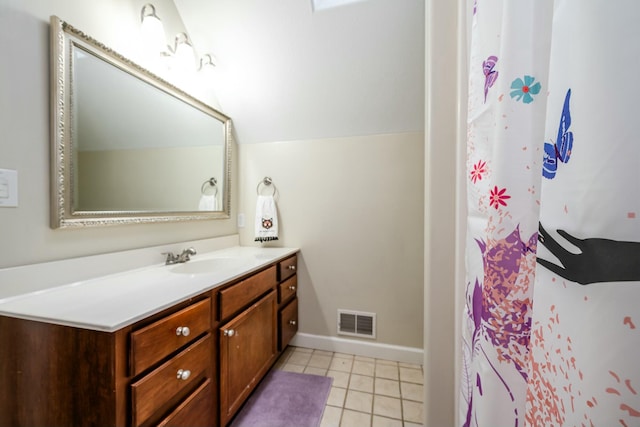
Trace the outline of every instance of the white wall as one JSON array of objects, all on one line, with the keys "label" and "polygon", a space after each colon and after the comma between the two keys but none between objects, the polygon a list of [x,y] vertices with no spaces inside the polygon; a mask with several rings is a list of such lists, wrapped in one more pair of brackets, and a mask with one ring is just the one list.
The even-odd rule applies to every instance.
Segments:
[{"label": "white wall", "polygon": [[[239,211],[245,214],[248,226],[241,229],[241,243],[253,245],[256,186],[266,176],[271,177],[278,190],[277,197],[281,234],[278,245],[301,247],[302,253],[299,273],[300,319],[300,332],[324,336],[336,336],[337,308],[377,313],[378,339],[374,342],[422,348],[423,240],[424,135],[420,133],[409,133],[239,145],[239,154],[241,169]],[[271,188],[262,189],[263,194],[270,194]]]},{"label": "white wall", "polygon": [[[0,39],[5,48],[0,66],[0,131],[0,168],[18,170],[19,207],[15,208],[0,208],[0,268],[82,256],[231,234],[236,232],[237,179],[232,179],[232,218],[228,220],[202,221],[189,223],[154,224],[67,230],[52,230],[49,225],[49,16],[55,15],[119,52],[135,60],[139,54],[138,45],[139,16],[143,1],[131,0],[87,1],[79,0],[0,0]],[[164,19],[167,32],[179,31],[180,23],[178,14],[165,13]],[[164,11],[170,11],[171,0],[159,0],[156,4],[168,3]],[[183,82],[173,81],[175,85],[181,86]],[[233,174],[237,178],[237,167]]]}]

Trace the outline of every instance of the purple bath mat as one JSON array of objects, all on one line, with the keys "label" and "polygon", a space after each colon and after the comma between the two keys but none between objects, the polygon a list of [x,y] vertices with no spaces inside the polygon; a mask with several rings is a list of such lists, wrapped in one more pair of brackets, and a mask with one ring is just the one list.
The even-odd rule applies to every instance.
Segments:
[{"label": "purple bath mat", "polygon": [[295,373],[286,371],[274,370],[268,374],[247,401],[232,423],[230,427],[315,427],[319,426],[332,384],[332,378],[315,375]]}]

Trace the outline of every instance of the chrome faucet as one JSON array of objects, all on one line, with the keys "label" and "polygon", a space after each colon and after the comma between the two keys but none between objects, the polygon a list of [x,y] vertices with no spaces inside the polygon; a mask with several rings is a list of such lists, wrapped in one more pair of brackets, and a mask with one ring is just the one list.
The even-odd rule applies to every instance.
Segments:
[{"label": "chrome faucet", "polygon": [[190,256],[195,255],[196,251],[192,246],[190,248],[183,250],[181,254],[177,255],[170,252],[166,253],[166,258],[165,265],[169,265],[179,263],[184,263],[190,260]]}]

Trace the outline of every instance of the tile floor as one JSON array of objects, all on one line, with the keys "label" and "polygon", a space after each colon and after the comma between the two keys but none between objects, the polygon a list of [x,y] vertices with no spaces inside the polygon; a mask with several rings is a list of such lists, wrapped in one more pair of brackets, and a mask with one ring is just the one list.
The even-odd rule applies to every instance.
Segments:
[{"label": "tile floor", "polygon": [[422,425],[423,409],[423,366],[391,361],[291,346],[284,351],[273,369],[329,376],[333,378],[332,387],[320,427],[413,427]]}]

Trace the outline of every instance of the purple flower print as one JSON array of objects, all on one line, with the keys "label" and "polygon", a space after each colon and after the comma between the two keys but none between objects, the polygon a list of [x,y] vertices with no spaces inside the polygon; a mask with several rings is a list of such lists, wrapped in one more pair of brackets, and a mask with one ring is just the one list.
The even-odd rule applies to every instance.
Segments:
[{"label": "purple flower print", "polygon": [[485,76],[484,91],[484,102],[486,102],[488,92],[489,88],[493,86],[498,77],[499,73],[498,71],[494,70],[494,68],[498,60],[497,56],[490,56],[482,63],[483,71]]}]

